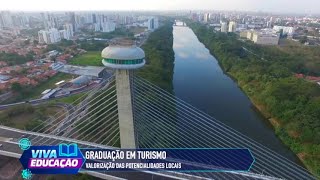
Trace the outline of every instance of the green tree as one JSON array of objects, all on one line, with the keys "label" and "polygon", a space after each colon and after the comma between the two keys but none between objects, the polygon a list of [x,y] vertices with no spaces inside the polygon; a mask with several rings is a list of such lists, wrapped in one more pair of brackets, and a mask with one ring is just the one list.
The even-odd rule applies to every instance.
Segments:
[{"label": "green tree", "polygon": [[43,121],[39,120],[32,120],[29,122],[28,123],[25,128],[26,128],[26,130],[30,131],[32,130],[37,131],[41,131],[39,132],[43,131],[44,124]]},{"label": "green tree", "polygon": [[22,90],[23,89],[20,83],[16,82],[15,82],[11,84],[11,90],[15,92],[20,93]]},{"label": "green tree", "polygon": [[299,42],[302,44],[306,43],[308,40],[307,36],[302,36],[304,37],[300,38]]},{"label": "green tree", "polygon": [[36,45],[40,44],[39,43],[39,41],[37,40],[33,40],[33,44]]},{"label": "green tree", "polygon": [[30,43],[30,39],[25,40],[24,43],[23,41],[24,45],[29,45]]}]

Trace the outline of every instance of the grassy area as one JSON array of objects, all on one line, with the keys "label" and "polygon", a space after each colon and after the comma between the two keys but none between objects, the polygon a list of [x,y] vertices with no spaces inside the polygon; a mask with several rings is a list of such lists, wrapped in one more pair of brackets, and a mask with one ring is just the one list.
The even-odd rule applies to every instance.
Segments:
[{"label": "grassy area", "polygon": [[70,61],[70,64],[77,65],[86,66],[84,65],[98,66],[102,66],[102,61],[101,63],[102,58],[101,56],[101,52],[97,51],[88,51],[88,52],[82,55],[78,56],[74,58]]},{"label": "grassy area", "polygon": [[[57,116],[56,114],[59,112],[63,112],[61,108],[60,107],[52,106],[44,106],[34,107],[28,104],[24,105],[21,105],[17,106],[1,111],[0,112],[0,124],[11,127],[21,129],[25,129],[30,130],[36,127],[49,117],[52,116]],[[60,119],[63,118],[62,116]]]},{"label": "grassy area", "polygon": [[73,78],[73,76],[69,74],[62,73],[58,73],[58,74],[41,83],[34,87],[30,86],[23,86],[19,92],[16,92],[15,96],[1,103],[1,104],[5,104],[23,101],[33,99],[38,98],[40,97],[42,92],[47,89],[51,89],[56,87],[55,83],[56,83],[62,80],[66,80],[66,81]]},{"label": "grassy area", "polygon": [[73,104],[74,102],[74,105],[77,105],[85,99],[87,95],[84,94],[86,93],[81,93],[73,95],[58,99],[55,99],[49,102],[53,103],[60,102],[61,102],[69,104]]},{"label": "grassy area", "polygon": [[73,76],[69,74],[62,73],[58,73],[58,74],[52,77],[44,82],[40,83],[39,85],[34,88],[32,88],[32,90],[29,95],[30,99],[36,98],[40,96],[43,91],[47,89],[51,89],[56,87],[55,83],[60,82],[58,81],[72,79]]},{"label": "grassy area", "polygon": [[133,27],[129,29],[130,31],[131,32],[135,34],[136,34],[140,33],[145,32],[146,28],[144,27]]},{"label": "grassy area", "polygon": [[302,67],[300,71],[297,72],[302,73],[307,75],[311,75],[320,76],[320,54],[319,47],[315,46],[309,46],[301,45],[301,43],[286,39],[284,42],[284,44],[280,46],[276,46],[268,47],[269,48],[273,51],[279,50],[281,52],[288,55],[289,56],[297,59],[296,61],[300,63],[301,64],[298,65]]}]

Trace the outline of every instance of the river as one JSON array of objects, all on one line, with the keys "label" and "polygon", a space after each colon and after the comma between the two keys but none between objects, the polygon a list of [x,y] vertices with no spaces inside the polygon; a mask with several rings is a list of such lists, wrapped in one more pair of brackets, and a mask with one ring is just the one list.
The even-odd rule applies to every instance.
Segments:
[{"label": "river", "polygon": [[236,82],[227,75],[224,72],[219,65],[218,61],[211,55],[209,51],[197,38],[191,29],[187,27],[174,26],[173,31],[174,42],[173,43],[173,47],[175,54],[173,84],[175,95],[180,98],[219,120],[280,154],[293,161],[297,161],[296,156],[276,137],[271,125],[269,124],[259,112],[255,111],[254,107],[250,100],[242,90],[238,87]]}]

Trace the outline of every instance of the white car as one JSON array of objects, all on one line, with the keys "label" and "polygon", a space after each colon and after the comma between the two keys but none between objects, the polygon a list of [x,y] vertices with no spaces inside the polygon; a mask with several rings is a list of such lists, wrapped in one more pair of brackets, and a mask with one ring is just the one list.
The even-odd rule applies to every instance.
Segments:
[{"label": "white car", "polygon": [[0,148],[1,147],[4,145],[0,144]]}]

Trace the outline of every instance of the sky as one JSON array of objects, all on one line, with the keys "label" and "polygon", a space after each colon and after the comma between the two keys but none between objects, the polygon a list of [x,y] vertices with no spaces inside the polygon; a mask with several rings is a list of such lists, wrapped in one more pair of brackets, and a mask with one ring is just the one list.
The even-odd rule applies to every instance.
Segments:
[{"label": "sky", "polygon": [[227,10],[250,11],[276,12],[281,13],[320,13],[320,0],[1,0],[0,5],[0,10],[10,10],[17,11],[15,10],[30,11],[47,11],[56,10],[60,11],[71,10],[143,10]]}]

